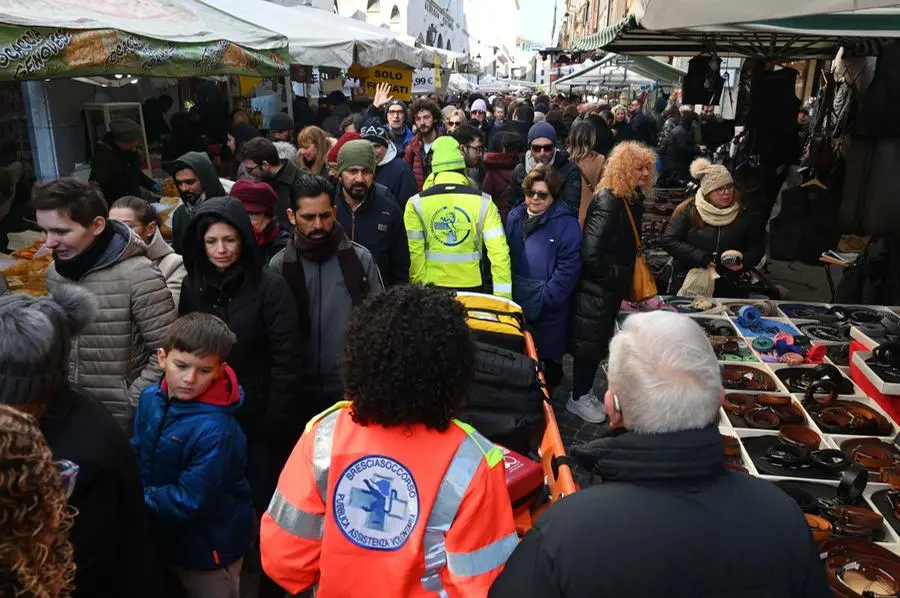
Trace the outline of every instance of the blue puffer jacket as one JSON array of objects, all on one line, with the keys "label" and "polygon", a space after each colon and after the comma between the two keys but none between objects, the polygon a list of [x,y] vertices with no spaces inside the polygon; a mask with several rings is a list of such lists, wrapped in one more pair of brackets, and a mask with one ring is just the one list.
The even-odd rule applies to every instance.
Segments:
[{"label": "blue puffer jacket", "polygon": [[513,282],[513,299],[522,306],[527,320],[534,329],[536,346],[540,359],[561,359],[566,351],[566,335],[570,298],[579,279],[581,268],[581,229],[577,219],[557,200],[539,219],[537,227],[525,236],[524,225],[528,217],[525,204],[519,205],[510,212],[505,227],[510,252]]},{"label": "blue puffer jacket", "polygon": [[251,545],[255,520],[249,485],[246,478],[246,439],[234,415],[243,400],[243,393],[231,368],[226,366],[222,377],[201,397],[193,401],[169,400],[164,385],[153,385],[143,391],[135,420],[132,444],[137,449],[145,502],[152,515],[161,554],[172,564],[191,570],[212,570],[224,567],[243,557]]}]

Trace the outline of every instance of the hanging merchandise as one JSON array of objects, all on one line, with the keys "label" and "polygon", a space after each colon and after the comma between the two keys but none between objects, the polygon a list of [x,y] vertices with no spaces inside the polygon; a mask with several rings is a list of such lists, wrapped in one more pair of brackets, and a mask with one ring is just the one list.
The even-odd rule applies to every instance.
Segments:
[{"label": "hanging merchandise", "polygon": [[720,75],[721,59],[715,56],[696,56],[689,61],[688,71],[684,78],[682,86],[682,104],[719,105],[724,87],[725,78]]}]

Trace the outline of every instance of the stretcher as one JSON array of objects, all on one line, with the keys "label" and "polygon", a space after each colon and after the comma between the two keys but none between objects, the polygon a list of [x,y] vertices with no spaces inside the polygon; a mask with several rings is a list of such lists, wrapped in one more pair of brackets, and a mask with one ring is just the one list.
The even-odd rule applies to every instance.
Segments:
[{"label": "stretcher", "polygon": [[538,460],[504,448],[507,486],[509,490],[518,532],[523,535],[533,524],[544,509],[554,502],[579,490],[574,480],[554,413],[549,388],[546,383],[532,335],[527,329],[521,306],[510,300],[485,294],[461,292],[456,297],[466,307],[468,324],[476,341],[523,353],[534,360],[540,386],[545,427],[535,450]]}]

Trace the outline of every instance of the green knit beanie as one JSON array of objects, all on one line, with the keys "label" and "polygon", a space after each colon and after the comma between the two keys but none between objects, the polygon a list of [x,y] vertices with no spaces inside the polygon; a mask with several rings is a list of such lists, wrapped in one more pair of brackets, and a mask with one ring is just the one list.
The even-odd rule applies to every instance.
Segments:
[{"label": "green knit beanie", "polygon": [[376,156],[371,142],[359,139],[346,142],[338,153],[337,168],[338,174],[351,167],[364,167],[374,172],[376,168]]},{"label": "green knit beanie", "polygon": [[445,136],[437,138],[432,145],[432,172],[436,173],[466,169],[466,165],[464,157],[461,152],[459,143],[452,136]]}]

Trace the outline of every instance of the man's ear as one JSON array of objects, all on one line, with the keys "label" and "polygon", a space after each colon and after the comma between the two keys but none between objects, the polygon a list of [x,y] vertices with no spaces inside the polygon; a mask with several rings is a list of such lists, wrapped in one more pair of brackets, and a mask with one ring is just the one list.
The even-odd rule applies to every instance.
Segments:
[{"label": "man's ear", "polygon": [[296,226],[296,224],[295,215],[293,210],[287,207],[286,211],[286,215],[290,223],[294,226]]},{"label": "man's ear", "polygon": [[98,236],[103,233],[105,229],[108,225],[106,217],[101,216],[96,216],[91,222],[88,228],[89,228],[94,236]]}]

